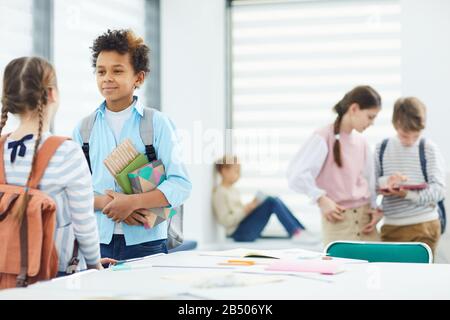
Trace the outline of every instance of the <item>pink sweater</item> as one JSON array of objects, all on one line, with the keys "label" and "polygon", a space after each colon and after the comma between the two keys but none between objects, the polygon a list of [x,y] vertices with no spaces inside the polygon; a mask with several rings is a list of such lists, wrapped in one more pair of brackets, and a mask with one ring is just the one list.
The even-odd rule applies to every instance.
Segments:
[{"label": "pink sweater", "polygon": [[359,133],[354,131],[350,134],[340,133],[342,168],[338,167],[334,160],[333,149],[335,138],[333,131],[333,124],[326,127],[315,132],[325,139],[328,149],[328,154],[324,164],[319,174],[316,179],[317,186],[326,191],[328,197],[345,208],[357,208],[370,202],[370,196],[369,185],[365,175],[368,158],[367,152],[368,146],[364,137]]}]

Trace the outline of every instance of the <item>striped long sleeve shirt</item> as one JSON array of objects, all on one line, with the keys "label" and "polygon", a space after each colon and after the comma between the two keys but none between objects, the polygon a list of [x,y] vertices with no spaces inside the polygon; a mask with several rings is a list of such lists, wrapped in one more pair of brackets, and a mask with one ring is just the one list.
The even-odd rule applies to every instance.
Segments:
[{"label": "striped long sleeve shirt", "polygon": [[[75,142],[69,140],[64,142],[58,149],[50,161],[38,188],[47,194],[55,201],[57,210],[56,217],[55,243],[59,259],[58,270],[65,271],[73,253],[74,241],[76,237],[79,244],[80,269],[86,268],[86,264],[95,265],[100,261],[99,237],[96,219],[93,207],[93,192],[92,181],[88,166],[81,149]],[[26,152],[24,157],[17,156],[13,164],[11,161],[11,155],[12,149],[8,149],[8,143],[13,140],[9,139],[5,142],[4,157],[6,180],[8,184],[24,186],[29,175],[35,142],[35,138],[25,141]],[[52,134],[48,132],[42,135],[42,143]]]},{"label": "striped long sleeve shirt", "polygon": [[[383,197],[382,204],[385,217],[385,224],[398,225],[406,225],[415,224],[438,219],[437,203],[445,197],[445,167],[444,160],[436,144],[427,139],[425,142],[425,155],[427,162],[428,188],[418,191],[408,191],[406,197],[402,198],[393,196]],[[383,158],[383,176],[386,177],[394,174],[398,172],[408,177],[407,184],[420,184],[425,182],[421,167],[419,152],[419,140],[411,147],[403,146],[397,137],[394,137],[389,139]],[[380,162],[379,158],[381,143],[376,146],[375,161],[377,188],[381,172]]]}]

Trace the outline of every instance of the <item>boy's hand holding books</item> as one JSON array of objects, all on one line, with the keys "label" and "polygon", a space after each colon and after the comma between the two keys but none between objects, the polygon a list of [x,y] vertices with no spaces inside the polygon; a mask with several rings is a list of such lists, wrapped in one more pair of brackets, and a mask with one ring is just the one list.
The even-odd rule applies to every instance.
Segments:
[{"label": "boy's hand holding books", "polygon": [[[123,222],[129,225],[136,226],[140,226],[144,225],[147,221],[145,218],[145,212],[133,212],[133,213],[123,220]],[[114,197],[110,195],[104,195],[96,194],[95,197],[95,204],[94,206],[96,210],[99,210],[103,212],[106,207],[114,200]],[[116,205],[112,204],[111,208],[113,212],[115,211],[114,206]],[[121,217],[117,217],[116,219],[117,219]],[[116,202],[118,201],[116,198]],[[107,191],[104,192],[107,193]]]},{"label": "boy's hand holding books", "polygon": [[103,210],[113,199],[110,197],[106,195],[102,195],[97,193],[95,193],[94,204],[94,209],[103,211]]},{"label": "boy's hand holding books", "polygon": [[177,213],[178,208],[171,208],[161,204],[161,207],[148,209],[143,208],[143,204],[138,194],[153,192],[166,178],[165,171],[163,164],[160,160],[153,160],[150,163],[146,155],[139,153],[134,147],[130,140],[126,139],[103,161],[106,167],[123,191],[125,193],[120,193],[109,190],[105,191],[106,196],[99,196],[95,198],[95,205],[96,209],[101,209],[103,213],[116,222],[124,222],[130,225],[142,225],[147,229],[155,226],[171,217]]},{"label": "boy's hand holding books", "polygon": [[106,195],[113,199],[103,208],[103,213],[116,222],[121,222],[127,219],[135,211],[139,209],[134,206],[136,202],[133,197],[133,195],[127,195],[120,193],[115,192],[111,190],[107,190]]}]

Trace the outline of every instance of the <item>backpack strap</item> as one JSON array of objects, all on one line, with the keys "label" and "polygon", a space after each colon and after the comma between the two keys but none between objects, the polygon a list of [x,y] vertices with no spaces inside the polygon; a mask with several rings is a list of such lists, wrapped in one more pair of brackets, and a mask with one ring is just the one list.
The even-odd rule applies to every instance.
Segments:
[{"label": "backpack strap", "polygon": [[384,174],[383,163],[383,159],[386,148],[388,143],[388,139],[384,139],[381,144],[380,149],[379,157],[380,167],[380,176],[383,176]]},{"label": "backpack strap", "polygon": [[74,240],[74,245],[72,255],[71,261],[70,259],[67,269],[66,267],[66,274],[72,274],[76,272],[77,272],[77,268],[79,263],[78,254],[79,245],[77,239]]},{"label": "backpack strap", "polygon": [[[140,135],[143,142],[145,146],[145,152],[147,157],[150,162],[157,160],[157,157],[155,149],[153,145],[153,138],[154,134],[153,127],[153,116],[156,110],[149,108],[143,107],[143,116],[140,122]],[[169,249],[173,249],[183,243],[183,205],[181,205],[177,214],[173,216],[168,218],[167,242]]]},{"label": "backpack strap", "polygon": [[[70,139],[66,137],[50,136],[43,144],[38,151],[35,166],[31,169],[33,171],[29,185],[30,188],[36,189],[47,167],[50,160],[56,151],[63,142]],[[21,261],[21,266],[20,273],[16,279],[16,287],[26,287],[28,284],[28,274],[27,276],[28,268],[28,221],[27,214],[25,214],[22,220],[20,230]],[[30,197],[30,194],[25,196]]]},{"label": "backpack strap", "polygon": [[94,124],[96,118],[97,112],[93,112],[82,120],[80,127],[80,133],[82,140],[83,143],[82,148],[83,152],[88,163],[89,169],[92,175],[92,171],[89,153],[89,143],[90,137]]},{"label": "backpack strap", "polygon": [[[66,137],[54,136],[50,136],[44,143],[38,151],[37,156],[36,162],[32,176],[30,182],[29,187],[36,189],[40,182],[51,159],[57,150],[65,141],[70,140],[70,138]],[[26,225],[26,215],[24,215],[24,219],[22,223],[21,229],[21,247],[25,249],[21,249],[21,256],[24,252],[28,252],[27,232],[22,230],[23,229],[27,230],[28,228],[23,226]],[[25,268],[25,273],[28,266],[22,265],[21,268],[21,273],[17,279],[17,287],[21,282],[25,281],[25,286],[27,285],[26,274],[25,275],[25,280],[23,280],[22,269]]]},{"label": "backpack strap", "polygon": [[140,122],[140,135],[143,142],[145,146],[145,153],[147,157],[150,162],[157,160],[157,157],[155,149],[153,145],[153,118],[154,110],[150,108],[143,108],[143,116]]},{"label": "backpack strap", "polygon": [[36,162],[29,186],[31,188],[36,189],[40,182],[48,165],[49,162],[58,148],[59,148],[61,144],[67,140],[71,140],[68,137],[50,136],[44,143],[38,151],[37,158]]},{"label": "backpack strap", "polygon": [[2,135],[0,138],[0,184],[6,184],[5,170],[4,163],[4,145],[9,134],[5,135]]},{"label": "backpack strap", "polygon": [[[20,253],[21,259],[20,272],[16,278],[16,287],[26,287],[28,284],[28,278],[27,274],[28,270],[28,219],[26,213],[22,219],[20,229]],[[4,146],[9,134],[0,137],[0,184],[6,184],[5,172],[4,161]]]},{"label": "backpack strap", "polygon": [[[427,164],[427,162],[425,150],[425,140],[423,137],[420,141],[419,146],[419,154],[421,166],[422,173],[426,182],[428,183]],[[439,219],[441,226],[441,234],[445,233],[446,225],[446,212],[444,203],[443,199],[437,203],[439,218]]]},{"label": "backpack strap", "polygon": [[428,183],[427,166],[427,162],[425,152],[425,140],[423,137],[420,141],[419,146],[419,154],[421,167],[422,173],[426,182]]},{"label": "backpack strap", "polygon": [[[20,272],[16,278],[16,287],[28,287],[28,219],[27,214],[24,214],[21,222],[20,231],[20,254],[21,258],[20,267]],[[26,196],[29,197],[29,195]]]},{"label": "backpack strap", "polygon": [[[145,146],[145,153],[147,157],[150,162],[157,160],[156,152],[153,143],[153,116],[154,110],[150,108],[143,108],[143,116],[140,122],[140,136]],[[97,113],[93,112],[82,120],[80,127],[80,134],[83,142],[82,149],[89,166],[90,171],[92,174],[92,170],[89,153],[89,143],[90,137],[96,118]]]}]

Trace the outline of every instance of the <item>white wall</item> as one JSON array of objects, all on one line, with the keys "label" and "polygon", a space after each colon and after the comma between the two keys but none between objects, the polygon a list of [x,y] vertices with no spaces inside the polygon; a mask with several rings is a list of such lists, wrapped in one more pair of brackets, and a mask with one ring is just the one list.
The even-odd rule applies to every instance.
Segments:
[{"label": "white wall", "polygon": [[[427,125],[427,136],[438,144],[446,160],[446,171],[450,173],[450,147],[449,138],[450,134],[448,129],[450,125],[450,97],[449,93],[450,75],[450,0],[402,0],[402,87],[403,95],[413,95],[421,99],[428,106]],[[439,242],[435,262],[442,263],[450,263],[450,233],[448,225],[446,232]],[[450,189],[450,177],[447,173],[447,196],[446,207],[448,212]]]},{"label": "white wall", "polygon": [[225,19],[225,0],[163,0],[161,4],[161,59],[162,111],[168,114],[175,123],[178,129],[186,130],[192,136],[194,144],[191,152],[187,152],[188,169],[193,185],[193,190],[190,198],[185,205],[185,237],[198,240],[202,244],[215,240],[217,228],[212,213],[210,203],[210,197],[213,184],[213,167],[202,158],[203,152],[211,148],[209,137],[202,135],[207,129],[211,135],[218,131],[221,135],[225,125],[224,119],[225,111]]},{"label": "white wall", "polygon": [[[428,107],[427,136],[438,144],[444,155],[447,167],[447,172],[450,172],[450,133],[448,129],[450,125],[450,97],[449,93],[450,77],[450,0],[402,0],[403,10],[403,17],[402,21],[403,27],[403,68],[402,72],[403,90],[403,95],[414,95],[420,98]],[[439,263],[450,263],[450,229],[448,225],[446,232],[440,239],[435,260]],[[447,180],[447,196],[446,207],[449,211],[450,181],[449,174]]]},{"label": "white wall", "polygon": [[427,136],[438,144],[442,151],[446,160],[447,171],[450,171],[450,145],[449,141],[450,133],[448,129],[450,125],[450,92],[449,88],[450,82],[450,0],[402,0],[402,87],[403,95],[415,95],[428,106]]}]

